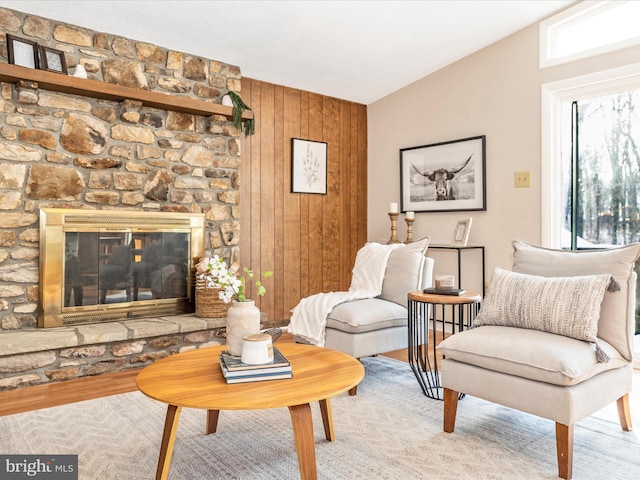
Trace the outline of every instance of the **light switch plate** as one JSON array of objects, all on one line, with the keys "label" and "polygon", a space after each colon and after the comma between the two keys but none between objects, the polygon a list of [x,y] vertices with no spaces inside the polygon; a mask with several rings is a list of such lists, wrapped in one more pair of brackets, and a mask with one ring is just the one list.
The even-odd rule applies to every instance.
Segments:
[{"label": "light switch plate", "polygon": [[515,173],[514,186],[517,188],[525,188],[530,187],[530,172],[528,171],[519,171]]}]

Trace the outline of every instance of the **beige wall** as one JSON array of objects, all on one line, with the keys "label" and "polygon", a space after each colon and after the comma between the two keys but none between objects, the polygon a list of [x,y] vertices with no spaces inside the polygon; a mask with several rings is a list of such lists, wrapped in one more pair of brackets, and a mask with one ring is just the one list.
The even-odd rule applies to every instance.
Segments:
[{"label": "beige wall", "polygon": [[[369,150],[369,241],[387,242],[391,233],[387,212],[389,203],[400,201],[399,175],[399,149],[480,135],[487,136],[487,212],[417,213],[414,225],[414,239],[429,235],[434,243],[449,243],[457,217],[472,216],[473,221],[469,243],[485,245],[487,250],[487,279],[494,267],[511,268],[511,240],[516,237],[538,243],[541,239],[541,194],[540,181],[541,159],[541,85],[547,83],[637,62],[640,57],[640,48],[629,48],[618,52],[543,70],[538,69],[538,25],[535,24],[368,106]],[[525,170],[531,171],[531,188],[514,188],[514,172]],[[406,238],[406,225],[401,216],[398,227],[400,240]],[[455,273],[448,264],[441,273]],[[436,274],[439,261],[436,257]]]}]

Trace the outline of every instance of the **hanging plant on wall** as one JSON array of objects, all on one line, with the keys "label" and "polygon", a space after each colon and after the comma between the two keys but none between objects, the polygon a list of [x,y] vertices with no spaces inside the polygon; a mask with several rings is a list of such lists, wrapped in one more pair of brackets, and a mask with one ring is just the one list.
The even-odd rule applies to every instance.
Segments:
[{"label": "hanging plant on wall", "polygon": [[254,118],[242,120],[243,113],[247,110],[252,111],[250,107],[246,105],[237,93],[229,91],[228,94],[233,104],[233,123],[240,132],[244,132],[246,137],[255,133],[255,120]]}]

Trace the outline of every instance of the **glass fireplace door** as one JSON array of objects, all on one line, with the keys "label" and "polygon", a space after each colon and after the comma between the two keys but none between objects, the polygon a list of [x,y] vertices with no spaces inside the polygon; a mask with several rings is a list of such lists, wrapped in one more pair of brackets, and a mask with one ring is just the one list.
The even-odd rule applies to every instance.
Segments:
[{"label": "glass fireplace door", "polygon": [[106,304],[136,302],[161,299],[184,298],[188,297],[189,253],[189,232],[145,232],[98,230],[96,231],[66,231],[64,237],[64,274],[63,303],[64,307],[76,307]]}]

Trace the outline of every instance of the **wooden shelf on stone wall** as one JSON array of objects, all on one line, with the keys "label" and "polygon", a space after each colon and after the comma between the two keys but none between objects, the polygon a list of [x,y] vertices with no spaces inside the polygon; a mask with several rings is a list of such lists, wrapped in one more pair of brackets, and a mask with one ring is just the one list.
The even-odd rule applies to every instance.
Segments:
[{"label": "wooden shelf on stone wall", "polygon": [[[116,101],[132,100],[141,102],[146,106],[161,109],[203,116],[220,115],[232,119],[233,108],[228,106],[199,100],[192,98],[112,84],[95,80],[78,78],[58,73],[28,68],[6,63],[0,63],[0,82],[15,83],[22,81],[36,82],[40,88],[63,93]],[[244,111],[242,118],[247,119],[253,118],[253,113],[249,111]]]}]

